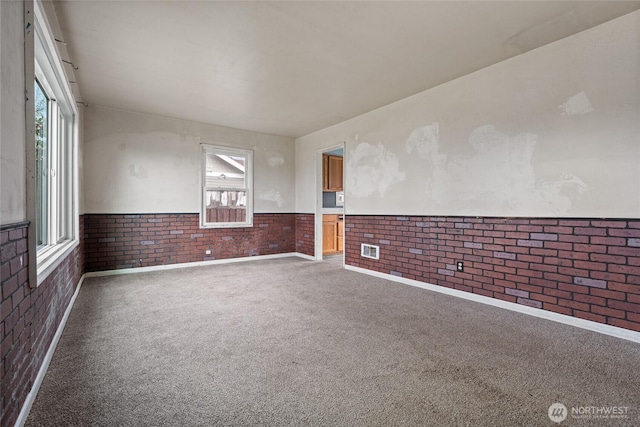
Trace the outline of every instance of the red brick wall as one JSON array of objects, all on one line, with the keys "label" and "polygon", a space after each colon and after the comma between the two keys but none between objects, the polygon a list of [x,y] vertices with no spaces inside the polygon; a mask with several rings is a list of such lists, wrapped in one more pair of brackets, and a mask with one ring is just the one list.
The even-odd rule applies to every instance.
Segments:
[{"label": "red brick wall", "polygon": [[312,256],[315,256],[315,242],[314,238],[315,232],[315,218],[314,214],[297,213],[295,219],[295,236],[296,252]]},{"label": "red brick wall", "polygon": [[[14,226],[3,226],[1,233],[1,249],[2,293],[0,334],[2,338],[1,347],[1,371],[2,409],[0,426],[8,426],[14,424],[35,379],[66,309],[81,277],[84,268],[82,243],[36,288],[30,288],[28,281],[28,254],[27,237],[29,230],[26,224]],[[80,237],[82,232],[82,217],[80,223]]]},{"label": "red brick wall", "polygon": [[[214,228],[200,229],[199,224],[199,214],[85,214],[85,245],[86,271],[98,271],[222,259],[295,252],[295,214],[254,214],[254,226],[241,228]],[[204,254],[207,249],[212,250],[210,255]]]},{"label": "red brick wall", "polygon": [[[640,331],[640,220],[551,219],[450,217],[346,216],[346,264],[486,296],[633,330]],[[380,260],[367,259],[360,256],[360,243],[380,245]],[[464,272],[456,271],[456,261],[464,261]]]}]

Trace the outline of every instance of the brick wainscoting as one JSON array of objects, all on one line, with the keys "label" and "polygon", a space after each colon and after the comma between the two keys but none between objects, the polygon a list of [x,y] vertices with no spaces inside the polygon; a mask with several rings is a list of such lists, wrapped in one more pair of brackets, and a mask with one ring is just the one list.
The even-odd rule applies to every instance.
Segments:
[{"label": "brick wainscoting", "polygon": [[[511,218],[362,216],[346,216],[346,264],[525,305],[633,330],[640,331],[640,220],[539,219]],[[380,245],[380,259],[376,260],[360,257],[360,243]],[[464,262],[463,273],[456,270],[456,261]]]},{"label": "brick wainscoting", "polygon": [[[161,265],[294,252],[296,251],[295,236],[296,217],[294,213],[277,214],[254,214],[254,227],[236,228],[216,228],[200,229],[199,224],[199,213],[189,214],[85,214],[85,251],[87,272]],[[205,254],[205,250],[212,250],[210,255]]]},{"label": "brick wainscoting", "polygon": [[[1,226],[1,258],[2,284],[1,323],[0,330],[2,338],[1,347],[1,367],[2,411],[0,425],[7,426],[14,424],[37,375],[64,314],[80,280],[84,268],[82,241],[61,263],[37,288],[30,288],[28,281],[28,253],[27,236],[30,229],[26,223]],[[83,221],[80,217],[80,236],[83,235]]]},{"label": "brick wainscoting", "polygon": [[315,256],[315,246],[314,242],[315,228],[315,215],[306,213],[297,213],[295,220],[295,232],[296,252],[311,256]]}]

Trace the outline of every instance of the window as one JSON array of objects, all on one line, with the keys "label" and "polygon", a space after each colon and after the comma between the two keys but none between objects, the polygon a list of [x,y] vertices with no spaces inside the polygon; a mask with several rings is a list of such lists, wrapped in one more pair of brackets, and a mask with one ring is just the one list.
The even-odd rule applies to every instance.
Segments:
[{"label": "window", "polygon": [[250,227],[253,223],[252,164],[252,150],[233,149],[206,145],[203,148],[203,161],[201,223],[201,227]]},{"label": "window", "polygon": [[[36,189],[36,234],[38,248],[45,248],[56,244],[68,238],[69,197],[67,184],[71,178],[68,162],[70,155],[70,131],[67,118],[59,104],[49,92],[54,92],[45,90],[42,83],[36,78],[34,90],[35,96],[35,121],[36,167],[35,171]],[[46,82],[46,78],[43,73],[39,73],[41,80]]]},{"label": "window", "polygon": [[29,160],[34,167],[30,182],[33,206],[30,210],[30,218],[35,224],[35,240],[38,282],[42,282],[46,276],[78,242],[76,236],[77,219],[76,194],[76,124],[77,111],[64,69],[60,61],[42,9],[36,3],[35,8],[36,12],[34,42],[34,65],[35,81],[33,82],[35,146],[29,153]]},{"label": "window", "polygon": [[44,245],[48,242],[47,230],[48,218],[48,203],[49,187],[48,172],[49,154],[48,150],[49,146],[48,132],[49,126],[49,99],[39,83],[36,79],[34,88],[35,98],[35,140],[36,170],[35,174],[36,186],[36,222],[37,246],[40,247]]}]

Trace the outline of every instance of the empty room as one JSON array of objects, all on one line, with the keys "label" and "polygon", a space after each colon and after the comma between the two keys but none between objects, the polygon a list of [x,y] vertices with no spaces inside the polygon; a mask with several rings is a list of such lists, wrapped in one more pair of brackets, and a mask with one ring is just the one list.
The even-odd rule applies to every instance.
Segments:
[{"label": "empty room", "polygon": [[385,1],[145,1],[1,0],[0,4],[1,306],[1,426],[227,425],[434,426],[640,426],[640,1]]}]

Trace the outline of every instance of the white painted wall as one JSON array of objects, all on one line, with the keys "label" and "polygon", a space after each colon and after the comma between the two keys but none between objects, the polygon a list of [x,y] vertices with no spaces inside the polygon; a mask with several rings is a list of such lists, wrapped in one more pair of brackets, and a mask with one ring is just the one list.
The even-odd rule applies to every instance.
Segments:
[{"label": "white painted wall", "polygon": [[23,3],[19,1],[0,1],[0,159],[0,224],[8,224],[26,220],[25,129],[25,96],[24,92],[25,84],[23,18]]},{"label": "white painted wall", "polygon": [[592,29],[532,51],[337,125],[296,139],[296,212],[315,211],[314,158],[316,150],[345,142],[345,209],[347,214],[378,214],[579,217],[640,217],[640,12],[635,12]]},{"label": "white painted wall", "polygon": [[275,136],[164,117],[93,106],[84,109],[84,199],[85,213],[199,213],[200,191],[201,143],[248,149],[254,150],[254,212],[260,213],[294,212],[294,141],[290,138]]}]

